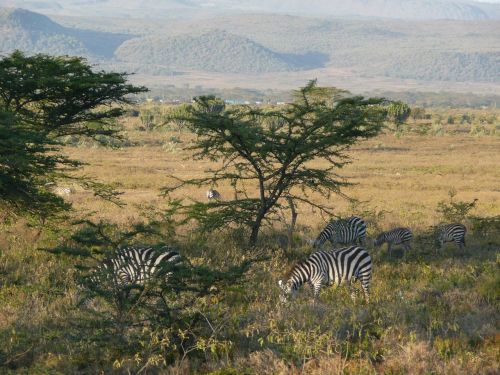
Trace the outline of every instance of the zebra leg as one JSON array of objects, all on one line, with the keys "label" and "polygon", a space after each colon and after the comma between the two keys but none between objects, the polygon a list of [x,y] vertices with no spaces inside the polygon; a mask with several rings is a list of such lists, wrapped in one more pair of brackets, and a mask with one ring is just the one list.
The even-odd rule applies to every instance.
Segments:
[{"label": "zebra leg", "polygon": [[411,249],[411,247],[409,243],[410,242],[407,242],[403,244],[403,256],[405,260],[406,258],[407,251]]},{"label": "zebra leg", "polygon": [[366,303],[369,303],[370,301],[370,292],[369,287],[370,279],[368,278],[362,278],[361,281],[362,287],[364,294]]},{"label": "zebra leg", "polygon": [[313,301],[316,301],[319,296],[320,290],[322,285],[321,281],[318,281],[313,284],[312,285],[313,289],[313,293],[314,297]]},{"label": "zebra leg", "polygon": [[353,302],[356,302],[358,292],[356,288],[352,285],[356,282],[357,279],[353,279],[348,282],[349,289],[350,291],[350,295]]}]

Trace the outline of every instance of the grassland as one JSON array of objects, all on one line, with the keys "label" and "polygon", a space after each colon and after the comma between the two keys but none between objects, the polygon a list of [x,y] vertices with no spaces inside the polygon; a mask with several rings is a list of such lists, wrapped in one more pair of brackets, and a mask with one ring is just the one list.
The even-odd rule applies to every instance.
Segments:
[{"label": "grassland", "polygon": [[[255,264],[247,274],[244,287],[235,287],[221,300],[209,300],[198,308],[210,317],[213,330],[209,335],[213,342],[184,356],[179,348],[170,347],[166,335],[147,327],[131,353],[112,338],[103,342],[95,339],[102,328],[93,310],[76,305],[75,258],[47,253],[37,248],[57,244],[61,239],[28,227],[22,222],[4,226],[0,240],[0,348],[0,373],[138,373],[289,374],[492,374],[500,372],[500,290],[499,267],[500,233],[482,236],[471,231],[467,248],[461,251],[450,245],[438,253],[428,237],[429,227],[443,220],[436,210],[438,202],[447,200],[450,189],[457,190],[456,200],[478,201],[472,215],[487,217],[500,214],[500,138],[494,122],[489,133],[471,132],[468,125],[433,125],[428,135],[417,135],[419,123],[406,134],[396,135],[389,131],[374,139],[359,144],[351,151],[352,163],[340,173],[354,183],[343,192],[361,202],[355,205],[339,197],[333,197],[331,202],[339,215],[361,214],[370,223],[369,236],[396,225],[410,226],[417,233],[413,249],[404,260],[399,252],[391,259],[384,250],[374,250],[369,239],[368,248],[374,260],[373,301],[368,305],[352,302],[345,288],[329,288],[322,292],[319,302],[312,305],[307,287],[290,306],[277,305],[277,282],[296,261],[312,251],[299,240],[315,234],[325,222],[321,215],[299,206],[297,242],[295,249],[286,251],[278,246],[274,236],[282,230],[279,225],[264,232],[258,250],[269,256],[265,261]],[[109,220],[124,226],[143,220],[148,210],[160,210],[166,206],[159,189],[172,181],[168,176],[191,177],[202,175],[211,164],[204,161],[193,162],[184,148],[190,142],[191,134],[173,130],[139,131],[140,118],[125,118],[123,123],[132,146],[109,150],[89,144],[66,148],[68,154],[87,163],[84,172],[117,186],[123,192],[124,208],[105,203],[78,189],[68,199],[74,203],[75,215]],[[225,232],[199,240],[189,235],[189,227],[178,231],[181,252],[194,263],[222,267],[236,263],[249,255],[237,237]],[[206,191],[190,189],[180,192],[179,196],[202,200]],[[232,192],[229,186],[219,186],[224,199],[231,199]]]},{"label": "grassland", "polygon": [[[466,200],[479,199],[475,214],[487,216],[500,212],[500,161],[497,154],[500,146],[500,137],[496,136],[471,136],[467,131],[471,127],[450,125],[445,127],[449,133],[441,136],[420,136],[413,132],[399,137],[390,132],[360,144],[351,151],[352,163],[340,173],[355,185],[343,190],[346,194],[361,201],[370,208],[389,211],[388,218],[402,224],[423,228],[436,222],[435,208],[438,202],[448,198],[448,191],[453,188],[458,192],[458,199]],[[160,189],[173,181],[167,176],[172,175],[182,178],[201,177],[208,168],[215,166],[207,161],[191,161],[189,153],[183,148],[190,143],[191,134],[165,130],[146,132],[137,131],[141,121],[137,118],[130,118],[125,121],[128,137],[139,145],[118,149],[74,147],[67,150],[70,155],[89,164],[83,172],[95,176],[100,180],[116,184],[119,190],[124,191],[123,200],[129,204],[125,210],[95,200],[90,195],[78,194],[70,197],[77,210],[86,209],[93,210],[107,218],[127,220],[135,211],[131,204],[143,204],[152,203],[161,205],[164,200],[160,196]],[[178,195],[200,200],[205,198],[205,190],[196,190],[189,188]],[[335,196],[335,205],[339,214],[350,214],[349,202]],[[304,222],[314,226],[324,224],[320,217],[303,212]],[[221,186],[217,189],[228,199],[233,195],[230,186]],[[449,110],[445,112],[459,117],[460,112]],[[479,118],[481,111],[467,111]],[[446,117],[443,113],[436,112],[435,116]]]}]

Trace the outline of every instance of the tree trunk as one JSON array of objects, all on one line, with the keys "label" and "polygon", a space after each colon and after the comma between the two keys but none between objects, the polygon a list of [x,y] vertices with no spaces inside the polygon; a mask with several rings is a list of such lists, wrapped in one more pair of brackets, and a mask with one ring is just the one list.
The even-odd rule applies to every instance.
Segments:
[{"label": "tree trunk", "polygon": [[252,229],[249,241],[249,245],[254,247],[257,241],[258,235],[261,225],[263,219],[265,214],[262,210],[260,210],[257,216],[255,221],[252,226]]},{"label": "tree trunk", "polygon": [[288,238],[288,250],[292,250],[293,232],[294,232],[298,214],[297,214],[293,200],[289,197],[286,198],[290,207],[291,213],[291,222],[288,228],[287,234]]},{"label": "tree trunk", "polygon": [[259,174],[259,181],[260,199],[261,205],[256,217],[255,221],[252,226],[252,230],[249,241],[249,246],[254,247],[257,241],[259,231],[264,217],[269,208],[266,200],[265,193],[264,180],[261,174]]}]

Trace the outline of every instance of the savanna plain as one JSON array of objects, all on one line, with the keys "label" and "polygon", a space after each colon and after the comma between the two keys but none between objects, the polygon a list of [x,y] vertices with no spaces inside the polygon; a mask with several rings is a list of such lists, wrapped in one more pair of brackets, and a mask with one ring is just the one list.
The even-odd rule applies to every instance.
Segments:
[{"label": "savanna plain", "polygon": [[[374,260],[371,303],[351,299],[346,287],[324,287],[318,301],[312,302],[312,293],[307,286],[287,305],[280,304],[278,283],[295,263],[313,252],[307,240],[315,237],[329,218],[299,204],[297,226],[291,247],[282,242],[286,215],[263,230],[256,248],[246,248],[246,234],[237,228],[223,228],[212,233],[197,233],[195,223],[189,222],[166,232],[163,238],[145,235],[137,239],[142,243],[171,242],[191,263],[224,270],[258,254],[259,260],[251,264],[243,279],[221,294],[204,296],[193,307],[203,318],[193,333],[188,326],[176,332],[155,325],[155,319],[118,328],[102,322],[117,319],[113,307],[100,300],[79,304],[78,265],[92,266],[96,260],[49,251],[70,236],[75,227],[69,223],[82,217],[89,221],[105,223],[121,231],[165,217],[168,204],[160,189],[173,183],[172,175],[182,178],[200,177],[214,164],[205,160],[193,160],[187,148],[194,136],[173,123],[147,130],[139,114],[145,110],[163,111],[146,104],[120,120],[127,140],[107,149],[92,142],[70,143],[64,149],[69,156],[88,163],[82,171],[121,190],[122,207],[103,201],[73,185],[65,198],[74,204],[68,218],[53,228],[31,226],[29,222],[4,223],[0,242],[0,373],[56,374],[85,373],[200,374],[496,374],[500,372],[500,113],[495,110],[430,110],[428,119],[410,119],[398,133],[389,127],[378,137],[359,143],[349,151],[352,161],[338,173],[352,183],[341,191],[352,200],[332,194],[330,204],[339,217],[362,216],[368,224],[367,250]],[[468,228],[466,248],[458,249],[453,243],[436,248],[434,227],[450,220],[458,207],[468,207],[459,218]],[[414,230],[413,247],[405,256],[398,249],[390,257],[385,247],[374,249],[373,240],[379,232],[403,225]],[[176,191],[175,198],[206,201],[206,189],[190,187]],[[225,200],[231,200],[234,193],[230,185],[215,186]],[[248,185],[249,195],[258,192]],[[460,120],[472,118],[472,124]]]}]

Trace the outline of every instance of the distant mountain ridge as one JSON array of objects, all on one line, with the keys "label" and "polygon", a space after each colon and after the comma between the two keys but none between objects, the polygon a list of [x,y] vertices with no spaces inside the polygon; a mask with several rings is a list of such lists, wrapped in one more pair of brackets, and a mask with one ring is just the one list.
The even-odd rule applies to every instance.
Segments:
[{"label": "distant mountain ridge", "polygon": [[133,35],[117,34],[63,27],[44,15],[23,9],[7,8],[0,8],[0,53],[7,53],[17,49],[32,52],[39,52],[51,54],[64,54],[96,57],[111,58],[116,48],[126,40],[133,37]]},{"label": "distant mountain ridge", "polygon": [[171,69],[200,70],[215,72],[238,73],[264,73],[268,72],[297,70],[316,67],[327,61],[326,57],[316,55],[316,60],[304,59],[304,56],[291,54],[281,54],[271,50],[245,37],[234,35],[222,30],[214,29],[200,35],[194,35],[185,34],[171,37],[155,36],[133,39],[122,44],[116,51],[116,57],[122,61],[138,63],[145,61],[152,64],[163,65]]},{"label": "distant mountain ridge", "polygon": [[46,16],[23,9],[0,9],[0,56],[19,48],[28,53],[84,56],[102,68],[166,77],[200,74],[204,77],[217,73],[217,79],[225,79],[224,72],[245,75],[256,75],[275,72],[281,74],[286,83],[291,74],[312,78],[333,72],[365,79],[415,80],[423,83],[448,81],[455,82],[500,83],[500,36],[498,32],[499,21],[422,21],[367,19],[360,20],[269,14],[231,14],[208,18],[157,20],[59,17],[57,23]]},{"label": "distant mountain ridge", "polygon": [[249,1],[227,0],[193,0],[201,6],[217,8],[248,9],[278,13],[321,15],[348,16],[376,17],[402,19],[445,19],[468,20],[479,20],[492,19],[485,9],[500,8],[499,4],[490,4],[483,8],[483,4],[471,1],[455,0],[353,0],[346,1],[342,0],[253,0]]},{"label": "distant mountain ridge", "polygon": [[141,17],[167,17],[171,11],[182,11],[209,10],[216,12],[239,11],[250,11],[307,15],[371,17],[424,20],[436,19],[475,20],[500,19],[500,4],[485,3],[469,0],[329,0],[98,0],[92,1],[70,0],[0,0],[0,6],[20,7],[48,14],[87,15]]}]

